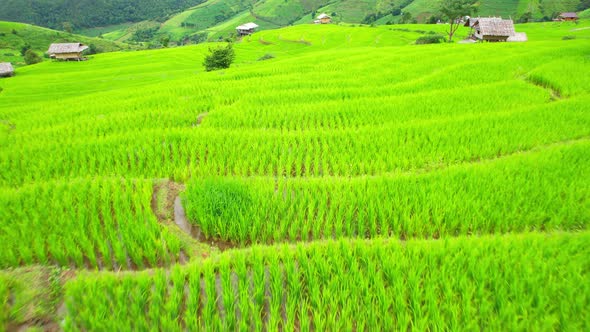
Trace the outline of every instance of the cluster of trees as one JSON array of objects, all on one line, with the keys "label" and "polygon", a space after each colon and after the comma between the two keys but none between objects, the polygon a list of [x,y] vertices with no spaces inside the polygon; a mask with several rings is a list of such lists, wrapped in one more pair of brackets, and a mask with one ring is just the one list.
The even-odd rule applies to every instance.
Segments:
[{"label": "cluster of trees", "polygon": [[153,40],[160,28],[156,27],[152,27],[150,28],[139,29],[135,31],[130,39],[131,41],[140,42],[147,42]]},{"label": "cluster of trees", "polygon": [[578,4],[577,9],[579,11],[583,11],[590,8],[590,0],[581,0],[580,4]]},{"label": "cluster of trees", "polygon": [[[389,11],[383,12],[380,11],[376,13],[371,13],[366,16],[361,23],[366,24],[371,24],[384,17],[390,15],[394,17],[402,15],[399,21],[400,24],[417,23],[416,19],[412,17],[412,14],[408,12],[403,12],[403,9],[407,6],[412,3],[413,0],[403,0],[396,6]],[[391,21],[386,24],[393,24],[393,21]]]},{"label": "cluster of trees", "polygon": [[56,29],[64,29],[64,21],[70,29],[103,26],[128,22],[135,22],[148,19],[161,18],[203,2],[205,0],[103,0],[99,1],[93,0],[2,0],[2,10],[0,10],[0,20],[5,20],[25,22]]}]

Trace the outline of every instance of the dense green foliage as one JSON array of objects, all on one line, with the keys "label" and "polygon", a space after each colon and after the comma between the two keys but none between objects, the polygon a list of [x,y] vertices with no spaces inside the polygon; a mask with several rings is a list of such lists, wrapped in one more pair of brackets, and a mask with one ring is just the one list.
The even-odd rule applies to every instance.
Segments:
[{"label": "dense green foliage", "polygon": [[235,54],[232,43],[228,43],[225,47],[209,48],[209,53],[205,58],[203,64],[206,71],[210,71],[229,68],[235,59]]},{"label": "dense green foliage", "polygon": [[440,13],[449,25],[448,35],[449,37],[449,41],[452,41],[454,35],[457,30],[462,24],[460,21],[463,17],[470,16],[476,11],[476,0],[441,0],[441,4],[439,10]]},{"label": "dense green foliage", "polygon": [[218,260],[171,270],[170,276],[161,271],[152,275],[144,273],[120,277],[113,275],[84,275],[68,285],[66,291],[67,308],[66,327],[70,330],[146,330],[155,326],[167,331],[196,330],[219,331],[301,330],[332,331],[478,330],[482,328],[498,331],[529,330],[585,330],[589,329],[590,273],[587,267],[590,250],[588,233],[541,235],[537,234],[490,237],[459,238],[445,241],[412,241],[405,243],[378,240],[370,242],[350,241],[320,243],[290,247],[255,248],[223,254]]},{"label": "dense green foliage", "polygon": [[24,60],[27,65],[29,65],[36,64],[44,60],[40,56],[31,49],[29,49],[25,52],[24,56]]},{"label": "dense green foliage", "polygon": [[183,10],[202,2],[202,0],[140,0],[136,1],[126,0],[107,0],[103,1],[85,0],[33,0],[29,1],[15,0],[3,0],[2,9],[0,13],[0,19],[21,22],[31,23],[61,30],[65,21],[76,27],[92,27],[129,22],[141,21],[149,18],[164,17],[175,12]]}]

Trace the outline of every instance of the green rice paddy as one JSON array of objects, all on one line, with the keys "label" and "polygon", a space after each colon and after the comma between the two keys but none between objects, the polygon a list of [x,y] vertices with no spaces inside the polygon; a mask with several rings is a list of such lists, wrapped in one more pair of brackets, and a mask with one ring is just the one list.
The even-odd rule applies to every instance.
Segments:
[{"label": "green rice paddy", "polygon": [[[71,331],[166,330],[240,331],[465,330],[588,330],[590,298],[590,233],[590,24],[585,20],[578,25],[553,23],[517,25],[530,39],[525,43],[413,45],[413,41],[431,30],[439,33],[445,26],[419,25],[368,27],[303,25],[261,32],[235,43],[236,61],[228,70],[206,72],[201,63],[211,44],[156,50],[100,54],[85,62],[50,62],[19,68],[16,76],[0,81],[0,330],[23,327],[56,328]],[[173,223],[182,213],[172,201],[178,196],[197,235],[184,233]],[[267,53],[275,58],[258,62]]]}]

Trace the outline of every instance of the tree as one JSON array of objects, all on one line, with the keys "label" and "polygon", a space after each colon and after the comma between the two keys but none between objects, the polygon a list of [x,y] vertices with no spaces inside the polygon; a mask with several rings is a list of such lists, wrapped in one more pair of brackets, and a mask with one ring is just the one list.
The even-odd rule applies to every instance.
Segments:
[{"label": "tree", "polygon": [[447,33],[449,37],[449,42],[453,42],[452,41],[453,36],[461,24],[460,20],[462,17],[470,15],[476,11],[475,0],[443,0],[440,9],[440,13],[449,21],[450,25],[449,29]]},{"label": "tree", "polygon": [[518,19],[518,23],[526,23],[530,22],[533,18],[533,16],[531,12],[529,11],[525,13]]},{"label": "tree", "polygon": [[28,65],[36,64],[37,63],[42,62],[42,58],[36,53],[32,50],[30,49],[28,50],[27,50],[24,56],[25,63]]},{"label": "tree", "polygon": [[170,41],[170,37],[167,35],[160,37],[160,43],[161,43],[163,47],[168,47]]},{"label": "tree", "polygon": [[73,27],[72,23],[68,22],[63,22],[62,25],[64,31],[68,33],[72,33],[73,31]]},{"label": "tree", "polygon": [[20,53],[21,53],[22,56],[25,56],[26,52],[31,49],[31,46],[29,44],[25,44],[21,49]]},{"label": "tree", "polygon": [[206,57],[203,64],[207,71],[229,68],[231,64],[235,58],[235,53],[232,44],[228,43],[226,47],[213,48],[209,48],[209,53]]},{"label": "tree", "polygon": [[86,54],[91,55],[99,53],[100,51],[96,46],[95,44],[91,43],[92,44],[89,44],[88,52],[87,50]]},{"label": "tree", "polygon": [[417,21],[415,20],[410,12],[404,12],[399,22],[401,24],[408,24],[417,23]]},{"label": "tree", "polygon": [[589,8],[590,8],[590,0],[583,0],[579,3],[577,7],[577,11],[583,11]]}]

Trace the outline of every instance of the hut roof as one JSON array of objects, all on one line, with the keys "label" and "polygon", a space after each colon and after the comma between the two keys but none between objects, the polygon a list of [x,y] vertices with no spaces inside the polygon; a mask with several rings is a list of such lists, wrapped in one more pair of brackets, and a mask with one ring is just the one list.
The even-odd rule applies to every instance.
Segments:
[{"label": "hut roof", "polygon": [[482,35],[493,36],[511,36],[515,34],[514,24],[512,20],[507,20],[500,18],[480,18],[476,21],[475,26],[479,26]]},{"label": "hut roof", "polygon": [[259,27],[258,25],[252,22],[250,22],[245,24],[244,24],[237,27],[236,29],[239,30],[251,30]]},{"label": "hut roof", "polygon": [[578,18],[578,17],[577,13],[573,12],[564,12],[559,15],[559,17],[566,18]]},{"label": "hut roof", "polygon": [[81,43],[53,43],[55,44],[51,44],[47,53],[51,54],[74,53],[80,53],[89,48],[85,45]]},{"label": "hut roof", "polygon": [[320,14],[317,18],[318,19],[321,19],[319,20],[326,18],[330,18],[330,16],[325,13]]},{"label": "hut roof", "polygon": [[467,27],[473,27],[477,22],[480,18],[470,17],[466,17],[464,26]]},{"label": "hut roof", "polygon": [[13,66],[9,63],[5,62],[6,63],[0,63],[0,75],[3,74],[11,74],[15,71],[14,70]]}]

